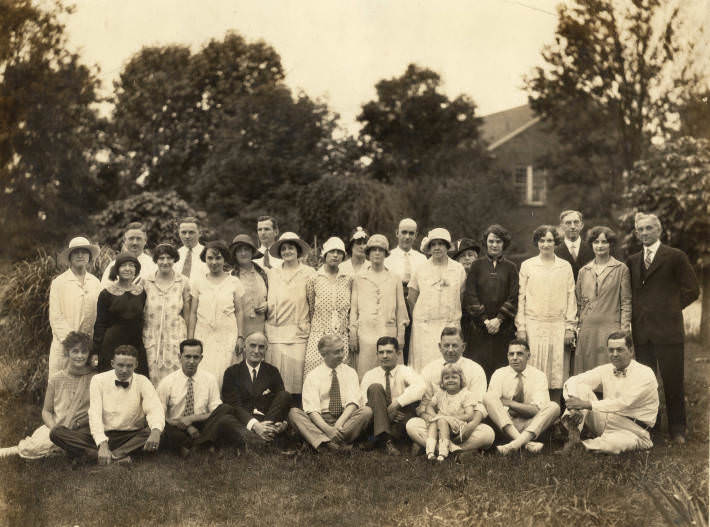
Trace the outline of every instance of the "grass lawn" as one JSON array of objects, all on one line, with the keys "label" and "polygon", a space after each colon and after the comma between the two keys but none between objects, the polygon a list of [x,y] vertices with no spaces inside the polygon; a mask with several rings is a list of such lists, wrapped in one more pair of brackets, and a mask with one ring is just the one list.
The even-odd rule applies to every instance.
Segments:
[{"label": "grass lawn", "polygon": [[[31,462],[15,458],[0,460],[0,519],[3,525],[32,526],[150,525],[181,526],[224,525],[326,526],[337,525],[440,526],[448,525],[523,526],[641,526],[666,525],[645,484],[669,489],[672,482],[681,484],[694,498],[708,502],[708,381],[710,377],[710,353],[696,344],[689,345],[686,360],[689,430],[689,442],[683,448],[660,443],[651,450],[616,456],[601,456],[585,453],[563,458],[550,454],[550,444],[540,456],[524,454],[506,458],[484,453],[465,465],[450,463],[431,465],[422,458],[390,458],[381,453],[306,455],[291,458],[252,452],[237,457],[231,452],[213,454],[199,453],[186,461],[168,454],[140,460],[130,466],[82,467],[73,470],[64,457]],[[9,446],[40,423],[39,409],[27,404],[5,401],[0,409],[0,444]]]}]

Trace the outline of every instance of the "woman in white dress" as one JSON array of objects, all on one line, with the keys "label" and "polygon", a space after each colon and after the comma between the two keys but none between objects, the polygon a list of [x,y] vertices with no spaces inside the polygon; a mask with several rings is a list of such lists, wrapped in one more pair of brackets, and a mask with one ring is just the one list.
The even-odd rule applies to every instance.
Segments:
[{"label": "woman in white dress", "polygon": [[241,306],[241,300],[244,294],[244,289],[239,279],[224,270],[224,264],[230,260],[230,254],[226,243],[221,240],[207,242],[200,256],[201,260],[206,263],[209,271],[204,277],[195,278],[191,286],[192,299],[188,329],[188,338],[198,338],[203,344],[203,358],[199,367],[202,371],[206,371],[216,376],[221,391],[224,372],[241,355],[244,341],[243,330],[243,310]]},{"label": "woman in white dress", "polygon": [[408,298],[412,312],[412,329],[409,365],[419,372],[430,362],[441,357],[438,345],[444,327],[460,327],[462,313],[461,300],[466,280],[466,272],[463,266],[449,257],[447,252],[451,247],[451,237],[449,232],[442,228],[436,228],[429,231],[427,245],[424,250],[431,253],[431,258],[416,268],[408,285]]},{"label": "woman in white dress", "polygon": [[577,306],[575,294],[575,283],[570,263],[554,255],[554,249],[562,240],[555,226],[543,225],[534,230],[533,242],[539,251],[539,255],[522,262],[519,274],[519,302],[515,323],[518,337],[527,341],[531,352],[530,364],[546,373],[552,401],[560,403],[562,385],[570,373],[570,354],[568,349],[574,339],[577,315]]}]

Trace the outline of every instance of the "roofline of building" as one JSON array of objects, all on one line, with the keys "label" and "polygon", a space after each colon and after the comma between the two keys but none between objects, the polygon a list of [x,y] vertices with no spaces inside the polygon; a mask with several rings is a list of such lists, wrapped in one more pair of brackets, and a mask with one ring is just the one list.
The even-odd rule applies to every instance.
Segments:
[{"label": "roofline of building", "polygon": [[496,141],[488,146],[487,150],[492,151],[515,137],[529,128],[536,124],[541,120],[540,117],[535,117],[517,129],[501,138]]}]

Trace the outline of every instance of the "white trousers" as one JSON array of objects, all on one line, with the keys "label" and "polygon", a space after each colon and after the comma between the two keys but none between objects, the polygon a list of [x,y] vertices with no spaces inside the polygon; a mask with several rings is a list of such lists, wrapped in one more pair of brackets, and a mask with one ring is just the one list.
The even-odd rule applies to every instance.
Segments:
[{"label": "white trousers", "polygon": [[483,400],[490,418],[497,427],[502,430],[509,425],[513,425],[519,433],[526,431],[533,434],[533,439],[537,438],[543,432],[555,421],[560,414],[560,408],[558,404],[551,401],[538,410],[538,413],[532,417],[511,417],[507,409],[501,402],[500,398],[492,394],[486,393]]}]

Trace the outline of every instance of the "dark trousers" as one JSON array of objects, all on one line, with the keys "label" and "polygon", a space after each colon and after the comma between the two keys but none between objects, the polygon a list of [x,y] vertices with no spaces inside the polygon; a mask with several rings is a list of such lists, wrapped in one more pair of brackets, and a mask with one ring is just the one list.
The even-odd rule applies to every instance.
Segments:
[{"label": "dark trousers", "polygon": [[[664,390],[669,429],[670,434],[685,434],[686,426],[686,416],[684,398],[684,344],[657,344],[649,342],[642,344],[636,344],[635,349],[635,355],[637,361],[652,368],[654,372],[660,372]],[[654,428],[654,432],[660,432],[660,409]]]},{"label": "dark trousers", "polygon": [[386,397],[385,388],[380,384],[372,384],[368,387],[367,394],[367,405],[373,410],[372,431],[373,438],[387,438],[381,434],[386,434],[392,439],[401,439],[406,437],[406,422],[416,415],[416,408],[419,402],[416,402],[401,408],[400,411],[405,414],[405,418],[400,422],[396,423],[390,421],[387,411],[388,405]]},{"label": "dark trousers", "polygon": [[[88,424],[74,430],[61,426],[55,427],[50,433],[50,438],[52,442],[67,452],[68,456],[72,458],[79,457],[83,455],[96,459],[98,455],[98,448],[90,432]],[[106,431],[105,433],[108,438],[108,446],[115,458],[125,457],[135,451],[142,449],[150,434],[150,430],[147,426],[141,429],[125,431]]]},{"label": "dark trousers", "polygon": [[[274,394],[264,415],[259,415],[251,414],[250,419],[253,418],[261,422],[268,421],[275,423],[288,420],[288,414],[290,409],[295,405],[291,394],[285,391],[281,391]],[[260,447],[266,446],[268,442],[261,438],[257,433],[252,430],[247,430],[245,427],[249,421],[242,423],[242,429],[245,441],[251,446]],[[280,436],[275,438],[274,445],[280,448],[286,446],[287,438]]]},{"label": "dark trousers", "polygon": [[213,411],[208,418],[201,422],[192,424],[200,431],[199,437],[193,439],[186,431],[168,423],[166,423],[161,439],[161,446],[169,449],[178,450],[182,447],[189,448],[201,445],[213,444],[219,447],[232,446],[239,448],[244,446],[243,427],[232,413],[232,408],[223,403]]}]

